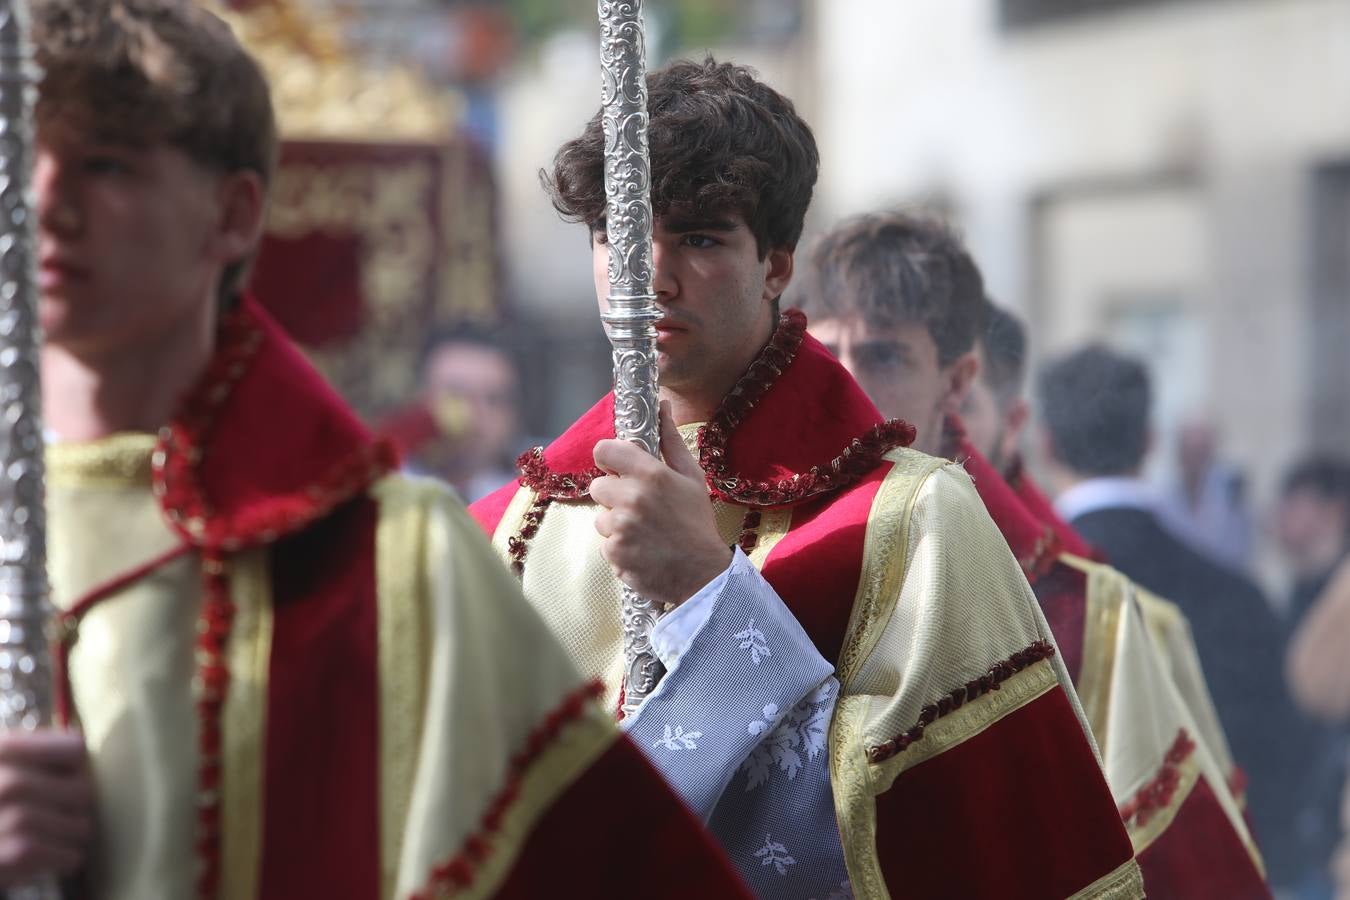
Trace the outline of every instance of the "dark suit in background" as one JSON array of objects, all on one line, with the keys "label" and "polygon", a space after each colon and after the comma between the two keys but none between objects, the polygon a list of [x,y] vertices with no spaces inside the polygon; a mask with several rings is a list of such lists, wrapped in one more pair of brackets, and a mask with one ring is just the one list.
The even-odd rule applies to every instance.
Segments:
[{"label": "dark suit in background", "polygon": [[1206,558],[1167,530],[1151,510],[1122,506],[1096,509],[1077,516],[1070,523],[1088,541],[1106,553],[1110,563],[1141,586],[1177,604],[1189,620],[1206,678],[1236,761],[1248,777],[1248,808],[1273,881],[1298,864],[1301,853],[1294,831],[1296,763],[1306,724],[1296,712],[1283,682],[1282,626],[1258,587],[1248,579]]}]

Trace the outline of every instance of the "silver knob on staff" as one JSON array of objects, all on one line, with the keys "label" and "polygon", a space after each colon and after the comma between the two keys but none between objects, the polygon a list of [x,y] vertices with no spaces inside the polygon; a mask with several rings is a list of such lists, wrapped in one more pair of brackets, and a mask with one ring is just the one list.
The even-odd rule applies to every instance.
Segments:
[{"label": "silver knob on staff", "polygon": [[[31,731],[51,724],[53,689],[47,634],[49,616],[44,499],[44,440],[40,406],[35,224],[31,192],[33,156],[33,112],[39,75],[29,40],[29,18],[26,0],[0,0],[0,466],[4,467],[0,480],[0,729]],[[9,900],[56,900],[61,896],[54,877],[4,891]]]},{"label": "silver knob on staff", "polygon": [[[598,7],[601,35],[602,119],[605,142],[604,169],[608,250],[608,312],[602,316],[612,348],[616,437],[638,443],[654,455],[660,453],[656,322],[660,317],[653,288],[652,253],[653,210],[651,206],[645,47],[641,0],[600,0]],[[623,712],[631,715],[658,684],[665,670],[651,648],[650,633],[659,613],[656,605],[625,585],[623,589],[622,627],[625,662]]]}]

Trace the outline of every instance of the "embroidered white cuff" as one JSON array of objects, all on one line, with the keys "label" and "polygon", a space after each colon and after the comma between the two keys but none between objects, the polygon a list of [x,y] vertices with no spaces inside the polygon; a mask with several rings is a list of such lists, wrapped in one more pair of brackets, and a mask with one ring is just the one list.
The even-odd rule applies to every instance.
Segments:
[{"label": "embroidered white cuff", "polygon": [[739,546],[735,547],[731,562],[726,569],[691,597],[674,610],[660,617],[652,629],[650,636],[653,649],[667,670],[671,670],[688,649],[699,630],[708,620],[712,614],[716,600],[726,586],[728,580],[733,573],[754,568]]}]

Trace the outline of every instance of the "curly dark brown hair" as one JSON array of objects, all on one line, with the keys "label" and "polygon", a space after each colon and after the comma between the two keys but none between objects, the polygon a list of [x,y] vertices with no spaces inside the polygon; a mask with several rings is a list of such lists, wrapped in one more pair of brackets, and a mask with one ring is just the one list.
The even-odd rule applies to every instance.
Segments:
[{"label": "curly dark brown hair", "polygon": [[[39,128],[55,123],[74,128],[90,139],[140,147],[163,141],[183,152],[200,165],[219,172],[255,171],[267,185],[276,167],[278,135],[268,84],[258,64],[238,42],[227,23],[192,0],[38,0],[33,6],[33,40],[38,64],[44,72],[35,112]],[[221,276],[220,297],[232,298],[243,286],[251,258],[232,263]]]},{"label": "curly dark brown hair", "polygon": [[[740,213],[755,237],[761,259],[774,248],[794,249],[800,237],[820,164],[811,128],[798,116],[791,101],[761,81],[751,69],[706,58],[702,63],[679,61],[648,75],[649,135],[653,210],[658,217],[671,215],[696,221],[727,213]],[[601,117],[597,112],[580,136],[564,144],[556,155],[552,172],[540,171],[541,179],[557,210],[569,221],[584,223],[593,230],[603,227],[605,214],[604,145]]]},{"label": "curly dark brown hair", "polygon": [[956,232],[938,218],[907,212],[883,212],[849,218],[816,240],[808,250],[802,272],[802,290],[794,300],[812,319],[859,317],[871,326],[887,327],[916,322],[926,326],[937,348],[940,365],[945,365],[973,349],[986,324],[987,307],[981,273]]}]

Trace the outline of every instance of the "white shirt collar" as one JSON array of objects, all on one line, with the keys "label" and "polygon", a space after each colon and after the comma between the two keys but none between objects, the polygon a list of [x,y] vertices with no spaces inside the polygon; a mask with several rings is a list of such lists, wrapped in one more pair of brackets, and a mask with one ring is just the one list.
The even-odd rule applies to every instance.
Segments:
[{"label": "white shirt collar", "polygon": [[1144,481],[1131,477],[1112,476],[1087,479],[1062,492],[1054,501],[1054,508],[1061,518],[1070,522],[1082,515],[1101,509],[1124,507],[1156,512],[1159,500],[1154,489]]}]

